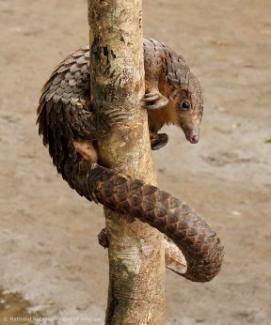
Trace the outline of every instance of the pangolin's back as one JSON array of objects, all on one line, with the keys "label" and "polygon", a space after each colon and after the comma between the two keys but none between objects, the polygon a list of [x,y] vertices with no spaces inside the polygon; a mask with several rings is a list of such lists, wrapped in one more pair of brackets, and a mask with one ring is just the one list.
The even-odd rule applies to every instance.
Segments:
[{"label": "pangolin's back", "polygon": [[[85,109],[89,109],[90,82],[89,67],[89,47],[85,47],[78,50],[69,56],[60,63],[51,75],[49,79],[43,87],[40,103],[44,101],[48,102],[52,99],[55,104],[61,101],[64,105],[72,104]],[[41,109],[42,105],[40,105],[39,110]]]}]

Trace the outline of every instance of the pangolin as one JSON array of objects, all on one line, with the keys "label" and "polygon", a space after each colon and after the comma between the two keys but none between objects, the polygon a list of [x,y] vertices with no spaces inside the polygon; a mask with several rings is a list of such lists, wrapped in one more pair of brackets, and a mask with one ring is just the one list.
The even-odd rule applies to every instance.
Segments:
[{"label": "pangolin", "polygon": [[[187,269],[183,276],[192,281],[201,282],[210,281],[220,270],[223,257],[223,247],[215,232],[186,204],[154,186],[145,184],[140,180],[121,175],[111,169],[99,165],[99,155],[96,141],[98,136],[95,114],[90,102],[89,47],[84,47],[67,57],[55,70],[43,88],[39,104],[37,121],[44,145],[48,145],[50,154],[54,164],[65,181],[81,195],[92,201],[98,202],[117,212],[134,216],[156,228],[176,244],[185,256],[187,263]],[[203,100],[199,82],[190,70],[184,59],[162,43],[158,41],[144,39],[144,58],[146,91],[144,98],[144,105],[147,109],[151,144],[152,149],[159,149],[168,142],[168,136],[164,133],[157,133],[166,124],[174,124],[181,128],[184,132],[186,139],[192,143],[197,143],[199,139],[199,127],[203,112]]]}]

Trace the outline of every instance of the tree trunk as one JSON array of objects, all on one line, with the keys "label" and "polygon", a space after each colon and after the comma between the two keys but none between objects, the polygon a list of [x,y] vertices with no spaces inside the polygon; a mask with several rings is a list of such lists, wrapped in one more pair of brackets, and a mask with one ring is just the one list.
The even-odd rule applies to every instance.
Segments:
[{"label": "tree trunk", "polygon": [[[91,100],[96,112],[100,135],[98,142],[98,147],[100,162],[104,165],[115,169],[123,173],[143,180],[150,184],[157,184],[151,154],[146,110],[141,108],[141,100],[144,94],[144,73],[142,23],[142,0],[89,0],[89,15],[91,58]],[[164,320],[165,294],[164,282],[165,278],[165,255],[163,237],[158,231],[148,225],[128,216],[123,217],[105,208],[107,233],[109,240],[109,283],[108,302],[106,320],[107,325],[146,324],[150,325],[163,324]]]}]

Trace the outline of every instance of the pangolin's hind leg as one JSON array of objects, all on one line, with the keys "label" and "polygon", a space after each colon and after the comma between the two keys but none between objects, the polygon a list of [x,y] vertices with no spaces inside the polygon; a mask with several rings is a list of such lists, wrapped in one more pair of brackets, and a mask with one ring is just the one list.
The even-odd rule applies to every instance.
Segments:
[{"label": "pangolin's hind leg", "polygon": [[85,140],[79,139],[75,139],[77,140],[73,140],[73,144],[76,152],[80,154],[84,159],[91,161],[91,163],[95,163],[98,161],[98,157],[96,149],[95,149],[92,141]]}]

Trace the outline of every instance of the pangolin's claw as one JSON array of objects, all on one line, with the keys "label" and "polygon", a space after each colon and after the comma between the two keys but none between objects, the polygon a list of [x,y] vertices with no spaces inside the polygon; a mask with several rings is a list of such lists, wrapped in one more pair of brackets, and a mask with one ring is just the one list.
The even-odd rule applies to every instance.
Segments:
[{"label": "pangolin's claw", "polygon": [[157,150],[165,146],[168,142],[168,135],[164,133],[159,133],[161,134],[152,134],[151,137],[151,146],[152,150]]},{"label": "pangolin's claw", "polygon": [[153,93],[149,93],[145,94],[144,98],[145,106],[146,109],[160,109],[165,107],[168,103],[168,99],[162,95],[158,92],[151,92]]},{"label": "pangolin's claw", "polygon": [[159,99],[161,95],[158,93],[147,93],[146,95],[145,93],[144,99],[146,103],[155,101]]}]

